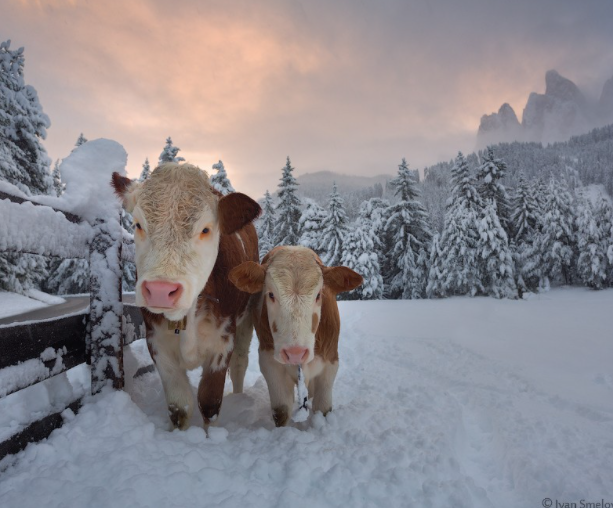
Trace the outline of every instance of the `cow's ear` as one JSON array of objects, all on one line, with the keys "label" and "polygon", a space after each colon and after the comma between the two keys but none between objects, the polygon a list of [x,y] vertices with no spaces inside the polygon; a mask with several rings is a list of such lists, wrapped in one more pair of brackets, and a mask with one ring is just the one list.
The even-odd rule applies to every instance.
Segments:
[{"label": "cow's ear", "polygon": [[122,200],[123,206],[127,212],[131,213],[134,209],[141,186],[141,183],[132,180],[126,177],[122,176],[115,171],[112,175],[112,179],[111,183],[116,193]]},{"label": "cow's ear", "polygon": [[239,193],[232,193],[220,198],[218,204],[218,215],[221,234],[233,234],[249,223],[256,219],[260,215],[261,211],[259,204],[245,194]]},{"label": "cow's ear", "polygon": [[229,280],[240,290],[249,293],[254,294],[263,290],[266,273],[265,267],[253,261],[246,261],[231,270],[229,274]]},{"label": "cow's ear", "polygon": [[332,290],[336,294],[352,290],[359,286],[363,283],[363,279],[361,275],[346,267],[342,266],[336,267],[322,267],[324,280],[324,284]]}]

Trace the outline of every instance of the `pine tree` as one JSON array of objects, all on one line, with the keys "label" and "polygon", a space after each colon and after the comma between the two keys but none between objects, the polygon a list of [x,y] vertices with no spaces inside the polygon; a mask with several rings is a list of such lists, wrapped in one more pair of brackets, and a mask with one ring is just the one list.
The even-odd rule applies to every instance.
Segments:
[{"label": "pine tree", "polygon": [[362,275],[364,281],[362,285],[349,293],[344,294],[343,299],[353,300],[358,299],[363,300],[380,299],[383,295],[383,280],[380,271],[379,261],[375,248],[375,235],[374,230],[370,221],[366,220],[357,223],[350,231],[345,240],[343,254],[341,260],[341,264],[353,270]]},{"label": "pine tree", "polygon": [[259,250],[261,259],[271,250],[276,246],[274,241],[275,235],[274,229],[275,225],[275,212],[272,198],[268,190],[266,190],[265,197],[262,206],[263,213],[256,222],[256,227],[258,235]]},{"label": "pine tree", "polygon": [[142,166],[142,170],[140,176],[138,180],[139,182],[143,182],[148,179],[151,173],[150,164],[148,158],[146,158],[146,159]]},{"label": "pine tree", "polygon": [[427,257],[421,251],[427,252],[432,239],[432,235],[428,220],[428,215],[424,207],[418,199],[419,195],[415,174],[408,167],[405,158],[398,167],[398,176],[389,182],[395,193],[401,200],[389,208],[385,228],[386,235],[389,240],[391,249],[389,250],[386,277],[388,292],[391,298],[415,299],[424,297],[427,279]]},{"label": "pine tree", "polygon": [[213,164],[212,169],[216,169],[217,173],[210,178],[210,182],[213,188],[220,192],[222,195],[226,195],[230,193],[235,192],[235,190],[231,184],[224,167],[223,163],[220,159],[219,162],[215,164]]},{"label": "pine tree", "polygon": [[75,147],[78,147],[82,145],[88,141],[84,136],[81,132],[75,144]]},{"label": "pine tree", "polygon": [[[122,282],[122,291],[134,291],[137,278],[135,263],[124,261],[123,265]],[[130,234],[134,235],[134,220],[131,214],[122,209],[120,222],[125,231]]]},{"label": "pine tree", "polygon": [[56,160],[52,174],[53,184],[53,188],[56,195],[60,197],[64,191],[64,185],[61,179],[61,172],[59,166],[59,160],[60,159]]},{"label": "pine tree", "polygon": [[178,163],[186,160],[182,157],[179,157],[178,154],[180,148],[173,146],[172,140],[170,136],[166,139],[166,144],[164,148],[159,157],[159,165],[168,162]]},{"label": "pine tree", "polygon": [[373,240],[379,264],[382,272],[384,268],[387,250],[385,226],[389,217],[390,205],[389,200],[376,197],[363,202],[360,206],[357,222],[362,222],[369,221],[373,232]]},{"label": "pine tree", "polygon": [[512,252],[509,247],[507,235],[500,222],[498,216],[496,202],[492,200],[488,200],[478,224],[479,230],[479,239],[477,243],[477,249],[480,260],[481,268],[480,280],[484,293],[497,298],[516,298],[517,292],[514,276],[514,266]]},{"label": "pine tree", "polygon": [[320,247],[322,261],[327,266],[340,266],[343,254],[343,246],[348,233],[346,214],[344,208],[344,202],[338,192],[336,183],[334,183],[328,206],[329,209],[322,233]]},{"label": "pine tree", "polygon": [[64,259],[59,264],[46,282],[45,289],[51,293],[63,295],[85,293],[89,292],[89,285],[90,281],[89,272],[89,264],[87,260],[83,259]]},{"label": "pine tree", "polygon": [[526,181],[523,172],[520,172],[518,183],[512,203],[512,210],[510,223],[513,234],[513,238],[516,244],[521,242],[533,235],[538,221],[539,211],[539,205],[531,188]]},{"label": "pine tree", "polygon": [[606,219],[606,209],[595,210],[589,199],[583,198],[579,203],[577,220],[577,246],[579,255],[577,261],[577,272],[582,281],[589,287],[596,289],[602,289],[607,284],[607,267],[608,263],[607,254],[606,236],[610,227]]},{"label": "pine tree", "polygon": [[543,211],[540,220],[540,230],[533,244],[540,258],[540,280],[539,285],[541,289],[548,289],[552,281],[559,280],[567,284],[572,283],[572,271],[574,264],[574,251],[575,245],[574,218],[572,198],[565,185],[557,181],[552,175],[547,191],[547,195]]},{"label": "pine tree", "polygon": [[279,190],[278,192],[279,200],[275,210],[276,219],[275,226],[276,235],[275,240],[275,245],[298,245],[300,237],[299,222],[301,214],[300,209],[300,200],[296,195],[296,191],[298,184],[292,173],[294,169],[291,165],[290,159],[288,155],[286,164],[282,171],[282,177],[278,186]]},{"label": "pine tree", "polygon": [[492,199],[495,203],[496,213],[501,225],[508,236],[510,233],[510,207],[508,194],[502,180],[506,173],[507,167],[504,161],[496,158],[491,147],[488,147],[481,164],[477,169],[477,178],[479,182],[479,190],[481,197],[484,202]]},{"label": "pine tree", "polygon": [[[50,125],[49,117],[44,113],[35,88],[24,83],[24,49],[10,50],[10,41],[0,42],[0,178],[16,186],[23,192],[29,195],[58,193],[54,189],[49,167],[51,162],[42,144],[42,140],[46,139],[46,130]],[[32,287],[38,286],[48,275],[47,260],[41,256],[11,253],[0,253],[0,288],[10,291],[24,293]]]},{"label": "pine tree", "polygon": [[482,208],[481,199],[475,188],[475,184],[466,160],[461,151],[456,158],[451,174],[452,193],[447,206],[444,229],[439,239],[435,242],[428,280],[427,293],[428,297],[468,294],[472,296],[484,291],[481,279],[478,245],[480,234],[478,223]]},{"label": "pine tree", "polygon": [[321,256],[321,246],[323,231],[328,215],[324,208],[313,200],[307,198],[306,207],[302,213],[299,223],[300,225],[301,235],[299,244],[311,249]]},{"label": "pine tree", "polygon": [[53,186],[49,170],[50,160],[42,144],[42,140],[46,139],[46,130],[50,125],[49,117],[44,113],[35,89],[24,81],[24,49],[10,50],[10,40],[0,43],[0,179],[5,180],[15,185],[27,194],[51,194]]}]

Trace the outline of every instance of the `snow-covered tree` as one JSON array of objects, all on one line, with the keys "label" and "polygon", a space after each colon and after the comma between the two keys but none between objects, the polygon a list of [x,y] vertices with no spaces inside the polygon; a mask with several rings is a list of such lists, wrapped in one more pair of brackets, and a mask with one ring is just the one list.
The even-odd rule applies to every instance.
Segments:
[{"label": "snow-covered tree", "polygon": [[56,160],[52,174],[53,184],[53,189],[58,198],[61,196],[64,190],[64,185],[61,179],[61,172],[59,166],[59,160],[60,159]]},{"label": "snow-covered tree", "polygon": [[322,240],[322,236],[324,228],[328,215],[324,208],[313,200],[309,199],[306,202],[306,207],[302,213],[300,220],[300,227],[301,235],[299,244],[313,250],[320,256],[322,254],[320,248]]},{"label": "snow-covered tree", "polygon": [[212,169],[217,170],[217,173],[210,178],[210,182],[213,188],[220,192],[222,195],[226,195],[230,193],[235,192],[235,190],[231,184],[226,172],[223,162],[220,159],[219,162],[212,165]]},{"label": "snow-covered tree", "polygon": [[146,158],[146,159],[142,166],[142,170],[140,176],[138,180],[139,182],[143,182],[148,179],[151,173],[150,163],[149,162],[148,158]]},{"label": "snow-covered tree", "polygon": [[488,147],[477,170],[476,174],[479,184],[479,191],[483,201],[493,200],[495,204],[498,220],[508,236],[510,233],[510,207],[508,194],[502,180],[506,173],[507,167],[504,161],[495,157],[492,147]]},{"label": "snow-covered tree", "polygon": [[[10,41],[0,42],[0,180],[6,180],[28,195],[57,193],[53,186],[53,181],[49,169],[51,161],[41,143],[46,137],[46,130],[50,125],[50,120],[43,110],[34,87],[25,84],[24,75],[24,49],[10,50]],[[5,252],[0,254],[0,288],[10,291],[24,293],[33,286],[37,286],[48,276],[46,259],[40,256]]]},{"label": "snow-covered tree", "polygon": [[80,146],[88,141],[89,140],[84,137],[83,133],[80,133],[80,134],[75,144],[75,147],[79,147]]},{"label": "snow-covered tree", "polygon": [[51,194],[53,186],[49,169],[51,161],[41,143],[46,137],[46,130],[50,125],[49,117],[44,113],[35,89],[24,81],[24,49],[10,50],[10,41],[0,42],[0,179],[5,180],[15,185],[27,194]]},{"label": "snow-covered tree", "polygon": [[171,137],[169,136],[166,141],[165,146],[159,157],[159,165],[168,162],[181,162],[185,160],[183,157],[179,157],[178,154],[180,148],[174,146]]},{"label": "snow-covered tree", "polygon": [[[131,262],[124,261],[122,265],[123,266],[122,283],[122,291],[134,291],[137,277],[136,276],[136,265]],[[131,214],[123,209],[121,211],[121,217],[120,221],[123,228],[130,234],[134,234],[134,220]]]},{"label": "snow-covered tree", "polygon": [[478,222],[479,236],[477,247],[481,269],[480,282],[486,294],[498,298],[516,298],[517,292],[514,276],[514,266],[512,252],[509,247],[507,235],[499,220],[496,203],[493,199],[488,199]]},{"label": "snow-covered tree", "polygon": [[345,240],[343,254],[341,260],[341,265],[351,268],[362,276],[364,280],[363,284],[359,287],[352,291],[343,295],[343,299],[353,300],[354,299],[366,300],[383,298],[383,280],[380,271],[379,260],[375,248],[375,235],[374,230],[369,220],[364,221],[359,221],[350,231]]},{"label": "snow-covered tree", "polygon": [[599,203],[600,209],[596,211],[590,200],[585,198],[580,200],[576,222],[577,226],[577,247],[578,251],[577,272],[584,284],[594,289],[601,289],[606,286],[608,266],[606,237],[608,236],[610,225],[607,220],[606,203]]},{"label": "snow-covered tree", "polygon": [[534,195],[533,189],[525,179],[522,171],[519,176],[518,184],[513,198],[511,202],[511,229],[515,243],[518,243],[533,236],[538,221],[538,217],[540,213],[539,204]]},{"label": "snow-covered tree", "polygon": [[45,285],[45,290],[55,294],[65,295],[70,294],[88,293],[90,280],[88,260],[83,259],[64,259],[54,270]]},{"label": "snow-covered tree", "polygon": [[386,236],[389,242],[389,247],[386,277],[388,292],[391,298],[414,299],[425,297],[427,274],[427,252],[431,243],[432,235],[428,220],[428,215],[424,207],[418,199],[419,195],[417,184],[414,172],[409,169],[404,157],[398,168],[398,176],[389,182],[400,201],[390,207],[387,212],[387,220],[385,224]]},{"label": "snow-covered tree", "polygon": [[473,296],[484,290],[481,280],[480,263],[478,245],[480,234],[478,223],[482,210],[481,199],[475,188],[475,183],[465,158],[461,151],[456,158],[451,173],[452,194],[449,200],[445,217],[444,228],[439,239],[435,242],[426,292],[429,297],[440,297],[467,294]]},{"label": "snow-covered tree", "polygon": [[574,228],[575,218],[573,208],[573,200],[564,183],[557,180],[552,176],[547,189],[547,195],[540,221],[540,230],[535,239],[534,248],[539,257],[540,283],[541,289],[548,289],[552,281],[559,280],[567,284],[571,284],[574,261],[574,250],[576,243]]},{"label": "snow-covered tree", "polygon": [[255,223],[258,235],[259,251],[261,260],[270,250],[275,247],[275,235],[274,231],[275,223],[275,212],[272,198],[268,190],[266,190],[265,197],[262,206],[263,213]]},{"label": "snow-covered tree", "polygon": [[298,184],[292,173],[294,169],[291,165],[290,159],[288,155],[286,164],[282,170],[282,176],[280,180],[278,195],[279,201],[276,207],[275,212],[276,219],[275,226],[276,235],[275,240],[275,245],[298,245],[300,237],[299,223],[301,214],[300,209],[300,201],[296,194]]},{"label": "snow-covered tree", "polygon": [[334,183],[328,206],[328,214],[321,235],[320,249],[321,253],[320,257],[326,266],[336,266],[340,265],[343,254],[343,248],[346,237],[348,233],[346,214],[344,208],[344,202],[337,190],[336,182]]}]

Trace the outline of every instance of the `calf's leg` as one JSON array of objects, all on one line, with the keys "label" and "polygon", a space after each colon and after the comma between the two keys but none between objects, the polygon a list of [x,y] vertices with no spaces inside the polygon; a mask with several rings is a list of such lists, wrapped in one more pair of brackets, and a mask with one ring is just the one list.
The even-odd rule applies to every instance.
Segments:
[{"label": "calf's leg", "polygon": [[339,365],[338,361],[333,363],[326,362],[322,371],[313,381],[314,388],[312,408],[314,412],[321,411],[325,416],[332,408],[332,391],[335,378],[338,370]]},{"label": "calf's leg", "polygon": [[237,325],[234,342],[234,348],[230,362],[230,376],[233,387],[233,393],[242,393],[245,375],[249,361],[248,355],[253,333],[253,325],[251,313],[247,310],[242,320]]},{"label": "calf's leg", "polygon": [[294,400],[294,381],[286,371],[285,367],[274,359],[273,355],[273,351],[259,351],[259,360],[261,372],[266,380],[269,392],[274,422],[277,427],[285,426],[289,420],[293,406]]},{"label": "calf's leg", "polygon": [[203,368],[202,376],[198,388],[198,405],[203,418],[205,427],[216,420],[221,408],[223,397],[225,381],[228,365],[228,359],[223,366],[213,367],[213,362],[206,362]]}]

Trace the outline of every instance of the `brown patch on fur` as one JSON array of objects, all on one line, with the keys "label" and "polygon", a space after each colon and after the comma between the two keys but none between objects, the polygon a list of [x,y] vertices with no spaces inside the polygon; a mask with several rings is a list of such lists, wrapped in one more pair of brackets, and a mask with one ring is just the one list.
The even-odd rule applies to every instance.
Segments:
[{"label": "brown patch on fur", "polygon": [[273,333],[277,333],[278,331],[278,329],[275,321],[273,321],[272,327],[272,331]]},{"label": "brown patch on fur", "polygon": [[199,384],[197,396],[199,408],[204,420],[204,423],[208,425],[213,418],[218,415],[221,407],[227,369],[227,365],[223,368],[216,371],[211,371],[210,367],[203,370],[203,374]]},{"label": "brown patch on fur", "polygon": [[260,301],[261,305],[257,302],[253,306],[252,313],[254,325],[259,342],[259,349],[262,351],[274,350],[274,340],[270,328],[268,319],[267,307],[262,297]]},{"label": "brown patch on fur", "polygon": [[169,416],[172,423],[174,427],[179,429],[184,430],[188,428],[189,423],[186,411],[184,409],[180,408],[174,404],[170,404],[168,407]]},{"label": "brown patch on fur", "polygon": [[223,334],[221,337],[222,340],[226,343],[228,343],[230,339],[229,335],[227,334]]},{"label": "brown patch on fur", "polygon": [[317,313],[313,313],[312,316],[312,333],[316,333],[319,323],[319,315],[318,317]]},{"label": "brown patch on fur", "polygon": [[335,293],[326,287],[323,287],[321,296],[322,304],[321,317],[315,338],[314,355],[321,357],[324,361],[333,362],[338,361],[338,344],[340,332],[340,316]]},{"label": "brown patch on fur", "polygon": [[259,204],[249,197],[244,194],[235,192],[227,195],[219,199],[218,208],[218,218],[221,234],[226,235],[233,234],[254,220],[260,215],[261,211]]},{"label": "brown patch on fur", "polygon": [[112,175],[111,185],[112,185],[117,196],[123,199],[124,195],[131,184],[133,183],[132,180],[126,177],[122,176],[119,173],[115,172]]}]

